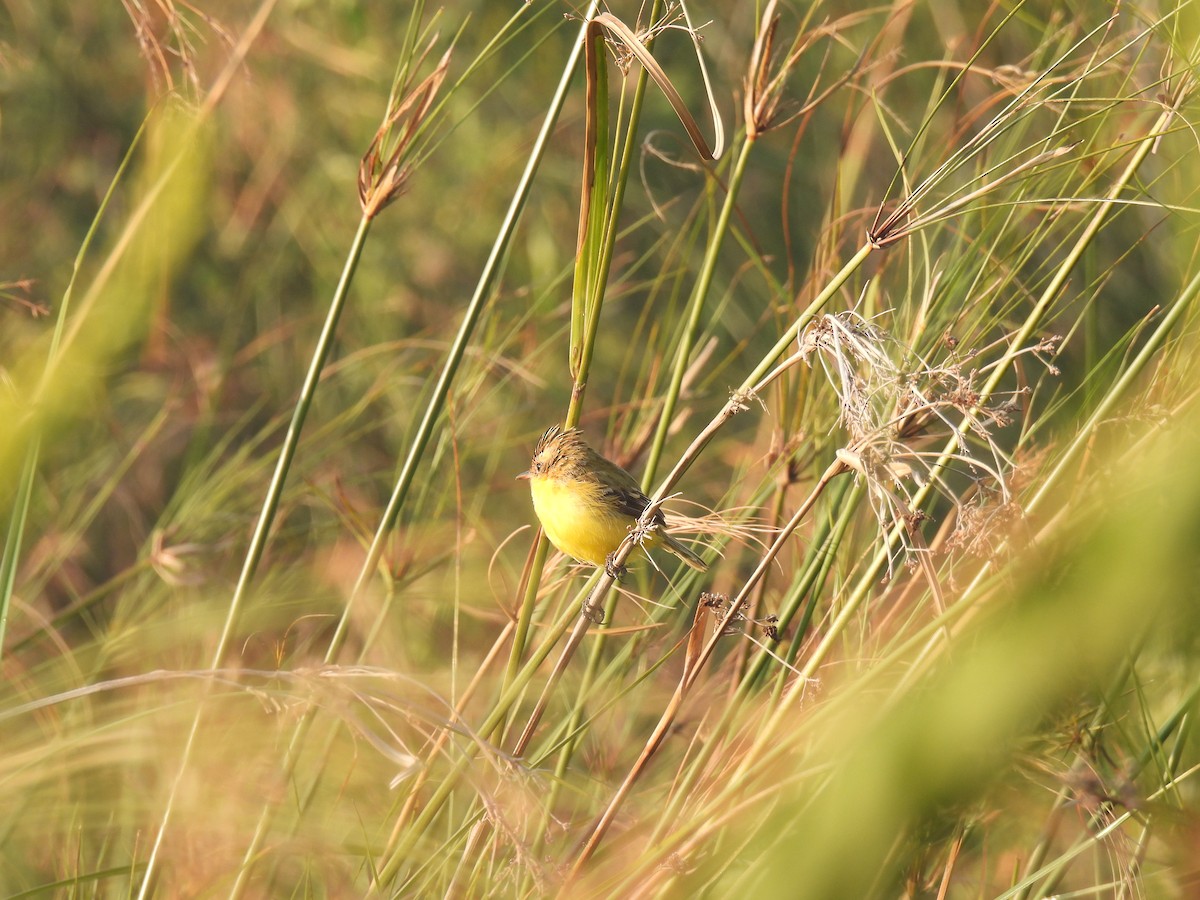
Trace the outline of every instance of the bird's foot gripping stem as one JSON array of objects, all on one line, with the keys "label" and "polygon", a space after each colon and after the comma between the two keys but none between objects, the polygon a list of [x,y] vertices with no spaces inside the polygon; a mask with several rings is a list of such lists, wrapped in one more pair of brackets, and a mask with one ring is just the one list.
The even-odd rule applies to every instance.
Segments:
[{"label": "bird's foot gripping stem", "polygon": [[617,565],[615,557],[615,552],[607,554],[604,567],[606,573],[615,581],[619,581],[628,574],[628,569],[623,565]]}]

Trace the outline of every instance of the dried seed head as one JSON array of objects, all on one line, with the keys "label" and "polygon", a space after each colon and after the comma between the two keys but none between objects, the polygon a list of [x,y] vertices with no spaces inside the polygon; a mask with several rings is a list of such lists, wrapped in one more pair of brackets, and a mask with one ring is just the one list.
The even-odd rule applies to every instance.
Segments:
[{"label": "dried seed head", "polygon": [[777,0],[770,0],[763,12],[746,74],[743,80],[743,117],[749,139],[753,140],[762,134],[808,113],[860,72],[863,61],[862,56],[843,74],[822,88],[822,77],[818,76],[804,101],[794,105],[782,116],[785,88],[789,77],[807,51],[826,39],[839,40],[841,32],[859,20],[859,14],[852,14],[809,30],[800,30],[785,51],[777,52],[776,42],[780,16],[775,12]]},{"label": "dried seed head", "polygon": [[[364,215],[372,219],[403,193],[413,168],[412,152],[414,141],[424,125],[448,70],[451,52],[447,50],[433,71],[414,87],[404,84],[390,98],[387,112],[360,164],[358,179],[358,194]],[[417,69],[432,47],[432,41],[413,68]]]},{"label": "dried seed head", "polygon": [[[1005,505],[1012,503],[1007,479],[1015,466],[1000,447],[993,431],[1010,424],[1023,405],[1024,389],[985,398],[975,383],[982,369],[963,365],[976,357],[974,352],[958,353],[956,344],[941,362],[929,362],[877,325],[850,311],[817,318],[799,338],[800,356],[813,365],[820,363],[839,398],[839,423],[847,434],[848,444],[836,452],[840,461],[866,483],[870,502],[884,535],[898,527],[903,549],[914,550],[908,538],[924,519],[912,499],[923,487],[932,486],[961,511],[963,502],[954,492],[964,490],[960,480],[947,481],[947,467],[934,464],[940,455],[923,450],[931,440],[955,438],[958,449],[948,458],[953,468],[971,474],[966,491],[974,492],[984,485]],[[1025,352],[1046,351],[1052,342],[1043,341]]]}]

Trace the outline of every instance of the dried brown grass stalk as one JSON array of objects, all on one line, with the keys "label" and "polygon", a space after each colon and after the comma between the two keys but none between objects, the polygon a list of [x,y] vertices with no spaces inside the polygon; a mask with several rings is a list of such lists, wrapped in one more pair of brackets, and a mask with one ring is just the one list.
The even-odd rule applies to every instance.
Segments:
[{"label": "dried brown grass stalk", "polygon": [[770,0],[762,16],[744,81],[743,114],[748,140],[754,140],[770,130],[782,127],[811,111],[862,71],[865,49],[848,70],[823,89],[819,88],[822,77],[815,78],[808,95],[802,103],[781,118],[781,108],[787,80],[805,53],[823,39],[838,37],[843,30],[868,18],[873,12],[854,13],[809,30],[803,26],[787,51],[780,56],[776,52],[776,37],[781,17],[775,12],[777,0]]}]

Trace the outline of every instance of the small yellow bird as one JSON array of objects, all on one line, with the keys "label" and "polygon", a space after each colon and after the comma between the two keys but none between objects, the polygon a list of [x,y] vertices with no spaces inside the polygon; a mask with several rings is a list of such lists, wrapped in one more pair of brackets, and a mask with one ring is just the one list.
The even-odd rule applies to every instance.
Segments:
[{"label": "small yellow bird", "polygon": [[[530,469],[516,477],[529,480],[535,511],[550,542],[569,557],[597,566],[605,566],[650,502],[635,479],[626,471],[590,448],[578,429],[563,429],[554,425],[543,434],[535,449]],[[651,522],[657,526],[644,541],[644,546],[664,548],[695,569],[705,571],[708,565],[689,548],[665,531],[665,520],[661,511],[656,511]]]}]

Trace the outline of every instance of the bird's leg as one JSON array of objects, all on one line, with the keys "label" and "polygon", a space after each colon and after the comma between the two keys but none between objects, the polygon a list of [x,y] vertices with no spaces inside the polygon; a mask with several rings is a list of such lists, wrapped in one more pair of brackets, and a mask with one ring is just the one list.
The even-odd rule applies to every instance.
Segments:
[{"label": "bird's leg", "polygon": [[615,559],[616,553],[615,551],[608,554],[606,558],[604,568],[606,573],[615,581],[619,581],[628,574],[628,569],[623,565],[617,565]]},{"label": "bird's leg", "polygon": [[[616,550],[607,554],[604,565],[604,571],[616,583],[629,573],[625,566],[616,564]],[[603,624],[605,617],[604,609],[599,605],[593,603],[593,598],[590,594],[582,605],[581,613],[595,624]]]},{"label": "bird's leg", "polygon": [[[583,602],[580,613],[592,623],[598,625],[603,624],[605,620],[605,612],[603,608],[599,603],[595,602],[596,592],[594,589],[588,595]],[[610,566],[614,555],[610,553],[606,562],[606,570],[611,574]]]}]

